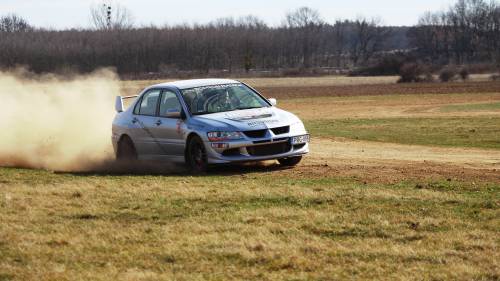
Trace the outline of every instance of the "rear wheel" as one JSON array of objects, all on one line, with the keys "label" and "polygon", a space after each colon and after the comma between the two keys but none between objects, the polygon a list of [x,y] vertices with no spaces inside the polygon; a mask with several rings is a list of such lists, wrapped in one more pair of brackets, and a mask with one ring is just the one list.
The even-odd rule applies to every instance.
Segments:
[{"label": "rear wheel", "polygon": [[197,135],[189,140],[187,148],[186,161],[191,171],[195,173],[203,173],[207,171],[208,167],[207,155],[206,150],[202,141]]},{"label": "rear wheel", "polygon": [[129,136],[124,136],[119,142],[118,144],[117,155],[116,155],[118,160],[123,161],[132,161],[137,160],[137,153],[134,145],[132,141]]},{"label": "rear wheel", "polygon": [[302,156],[298,156],[296,157],[284,158],[278,159],[278,162],[283,166],[292,167],[297,165],[301,162],[302,158]]}]

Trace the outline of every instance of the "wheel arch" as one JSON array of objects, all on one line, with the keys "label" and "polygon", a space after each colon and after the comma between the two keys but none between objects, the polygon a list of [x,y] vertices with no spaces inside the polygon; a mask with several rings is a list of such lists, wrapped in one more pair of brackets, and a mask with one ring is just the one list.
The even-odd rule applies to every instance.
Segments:
[{"label": "wheel arch", "polygon": [[126,139],[130,140],[131,142],[134,146],[135,147],[134,141],[132,139],[127,133],[123,133],[123,135],[122,133],[118,139],[117,143],[118,145],[123,141]]},{"label": "wheel arch", "polygon": [[121,145],[123,141],[128,140],[132,146],[136,154],[137,154],[137,149],[135,144],[132,138],[126,133],[124,133],[118,138],[116,152],[117,158],[121,153]]}]

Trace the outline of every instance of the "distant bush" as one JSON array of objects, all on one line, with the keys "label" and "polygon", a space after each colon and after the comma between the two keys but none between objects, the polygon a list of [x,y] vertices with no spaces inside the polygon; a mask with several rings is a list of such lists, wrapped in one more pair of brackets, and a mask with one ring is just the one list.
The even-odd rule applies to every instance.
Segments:
[{"label": "distant bush", "polygon": [[459,75],[462,80],[464,80],[464,81],[469,79],[469,75],[470,75],[468,68],[465,67],[463,68],[459,71]]},{"label": "distant bush", "polygon": [[286,68],[281,71],[281,75],[287,77],[297,77],[303,75],[304,73],[303,69],[299,68]]},{"label": "distant bush", "polygon": [[398,55],[394,55],[392,56],[384,57],[379,60],[375,63],[369,66],[356,69],[350,72],[348,76],[383,76],[398,75],[400,70],[406,59],[405,57]]},{"label": "distant bush", "polygon": [[480,74],[486,74],[491,73],[496,71],[496,67],[494,64],[490,63],[475,63],[471,64],[468,64],[467,67],[466,67],[469,73]]},{"label": "distant bush", "polygon": [[426,70],[426,72],[424,78],[421,82],[434,82],[435,80],[434,81],[434,76],[432,74],[429,70]]},{"label": "distant bush", "polygon": [[433,80],[432,74],[430,72],[428,67],[419,63],[404,63],[399,70],[400,80],[399,78],[398,83],[402,83],[423,82],[432,82]]},{"label": "distant bush", "polygon": [[452,67],[446,67],[442,69],[439,75],[439,78],[441,82],[448,82],[454,80],[457,74],[457,71]]}]

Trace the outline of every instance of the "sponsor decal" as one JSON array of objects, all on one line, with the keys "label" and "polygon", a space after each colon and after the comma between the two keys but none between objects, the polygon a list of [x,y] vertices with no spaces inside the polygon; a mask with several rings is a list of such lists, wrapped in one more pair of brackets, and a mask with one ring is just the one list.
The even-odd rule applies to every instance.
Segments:
[{"label": "sponsor decal", "polygon": [[247,125],[251,127],[266,126],[270,124],[278,123],[281,121],[277,120],[266,120],[262,121],[255,121],[247,123]]},{"label": "sponsor decal", "polygon": [[229,87],[240,86],[242,85],[238,83],[229,83],[227,84],[216,85],[206,86],[202,86],[194,88],[192,88],[200,92],[207,89],[213,90],[214,89],[225,89]]},{"label": "sponsor decal", "polygon": [[261,112],[247,114],[237,113],[228,113],[226,114],[226,118],[234,121],[245,121],[255,119],[261,119],[273,117],[273,113],[271,112],[262,112],[262,110],[257,110]]}]

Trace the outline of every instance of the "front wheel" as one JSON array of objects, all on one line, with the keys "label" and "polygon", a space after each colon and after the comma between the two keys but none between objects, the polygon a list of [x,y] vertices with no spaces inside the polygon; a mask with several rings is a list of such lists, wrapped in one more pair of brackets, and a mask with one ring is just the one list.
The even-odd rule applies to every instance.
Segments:
[{"label": "front wheel", "polygon": [[187,148],[186,161],[191,171],[195,173],[203,173],[207,171],[208,167],[207,155],[206,150],[202,141],[199,137],[196,136],[190,139]]},{"label": "front wheel", "polygon": [[296,157],[284,158],[278,159],[278,162],[283,166],[292,167],[297,165],[301,162],[302,158],[302,156],[298,156]]}]

